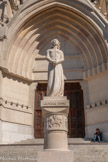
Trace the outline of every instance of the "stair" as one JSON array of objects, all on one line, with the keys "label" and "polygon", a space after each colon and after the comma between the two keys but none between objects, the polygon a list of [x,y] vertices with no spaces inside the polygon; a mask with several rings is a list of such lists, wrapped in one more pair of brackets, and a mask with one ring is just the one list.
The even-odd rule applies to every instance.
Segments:
[{"label": "stair", "polygon": [[108,144],[102,144],[93,143],[89,144],[71,145],[68,147],[75,152],[74,153],[75,162],[108,162]]},{"label": "stair", "polygon": [[[14,143],[17,144],[36,144],[40,145],[38,144],[43,145],[44,143],[44,139],[43,138],[41,139],[32,139],[24,140],[20,142]],[[68,138],[68,142],[69,144],[72,143],[70,144],[75,143],[90,143],[90,141],[87,141],[82,138]]]},{"label": "stair", "polygon": [[[44,140],[42,139],[32,139],[30,140],[22,141],[19,143],[4,145],[0,145],[0,162],[9,162],[13,161],[18,162],[24,161],[26,162],[37,161],[38,156],[38,152],[43,150],[43,146]],[[74,161],[77,162],[108,162],[108,143],[94,143],[87,141],[82,140],[84,139],[69,139],[69,149],[73,152],[74,156]],[[63,154],[64,156],[64,153]]]}]

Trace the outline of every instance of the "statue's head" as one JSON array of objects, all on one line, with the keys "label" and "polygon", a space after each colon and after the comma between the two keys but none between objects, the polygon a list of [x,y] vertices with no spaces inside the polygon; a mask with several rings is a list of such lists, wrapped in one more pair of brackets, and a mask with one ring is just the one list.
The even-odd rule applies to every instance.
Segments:
[{"label": "statue's head", "polygon": [[56,45],[59,50],[60,48],[60,41],[59,43],[58,39],[53,39],[51,42],[51,46],[53,49]]}]

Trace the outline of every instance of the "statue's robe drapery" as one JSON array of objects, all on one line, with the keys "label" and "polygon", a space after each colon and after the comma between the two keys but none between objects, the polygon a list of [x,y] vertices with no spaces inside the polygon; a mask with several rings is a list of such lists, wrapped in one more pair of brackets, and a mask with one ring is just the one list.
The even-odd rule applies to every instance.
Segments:
[{"label": "statue's robe drapery", "polygon": [[47,52],[47,58],[49,62],[48,73],[48,81],[47,92],[47,96],[63,96],[64,94],[64,77],[63,70],[61,62],[65,61],[64,60],[64,55],[62,51],[58,49],[49,49]]}]

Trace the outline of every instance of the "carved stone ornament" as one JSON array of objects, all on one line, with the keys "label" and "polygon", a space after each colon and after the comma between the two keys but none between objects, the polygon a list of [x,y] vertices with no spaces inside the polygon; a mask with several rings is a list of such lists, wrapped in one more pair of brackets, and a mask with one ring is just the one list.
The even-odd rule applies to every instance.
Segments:
[{"label": "carved stone ornament", "polygon": [[65,115],[61,114],[57,115],[59,114],[52,114],[54,115],[49,115],[51,116],[47,117],[47,129],[51,130],[50,129],[52,130],[53,129],[63,129],[67,130],[67,117]]}]

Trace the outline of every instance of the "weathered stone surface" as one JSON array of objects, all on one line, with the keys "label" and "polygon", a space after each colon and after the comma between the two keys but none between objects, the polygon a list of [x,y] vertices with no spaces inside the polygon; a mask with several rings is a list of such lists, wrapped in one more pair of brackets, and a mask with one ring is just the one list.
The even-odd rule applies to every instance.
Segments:
[{"label": "weathered stone surface", "polygon": [[[106,1],[104,0],[105,3],[98,3],[97,5],[88,0],[49,0],[45,1],[29,0],[2,0],[0,3],[0,27],[1,25],[0,34],[0,67],[1,71],[0,76],[0,119],[4,124],[0,124],[0,142],[10,143],[16,140],[16,141],[29,137],[29,131],[26,131],[26,127],[30,126],[30,129],[33,129],[34,117],[34,103],[36,86],[31,88],[32,83],[46,83],[47,79],[48,63],[46,59],[46,52],[50,47],[50,41],[56,37],[61,43],[61,49],[64,53],[65,60],[63,64],[64,73],[66,82],[80,82],[83,92],[85,110],[88,104],[89,110],[85,111],[85,123],[86,137],[92,138],[96,128],[99,127],[103,133],[103,140],[108,141],[108,122],[107,117],[108,111],[106,102],[108,94],[108,50],[107,46],[108,38],[108,25],[106,11]],[[25,131],[25,134],[20,135],[20,130]],[[6,129],[11,127],[15,130],[9,129],[7,133]],[[62,110],[62,105],[59,109],[60,113]],[[33,130],[30,136],[34,136]],[[16,124],[20,125],[18,130]],[[52,109],[53,113],[56,109]],[[25,129],[21,126],[24,125]]]},{"label": "weathered stone surface", "polygon": [[14,161],[11,159],[15,159],[16,162],[21,162],[21,160],[24,162],[24,161],[29,162],[33,161],[38,162],[59,162],[107,162],[108,160],[108,144],[101,143],[101,144],[96,143],[90,144],[69,144],[69,149],[72,151],[63,152],[65,151],[52,151],[54,152],[48,151],[43,151],[43,146],[37,142],[37,145],[35,141],[35,144],[21,144],[17,144],[10,146],[9,145],[5,146],[0,146],[0,162],[5,162]]},{"label": "weathered stone surface", "polygon": [[64,75],[63,70],[62,63],[64,60],[64,55],[63,51],[60,50],[60,43],[57,39],[53,39],[51,42],[51,49],[48,49],[47,52],[47,60],[49,61],[48,72],[48,79],[47,92],[47,96],[64,96]]},{"label": "weathered stone surface", "polygon": [[37,157],[37,162],[56,162],[54,161],[59,162],[75,162],[74,159],[73,152],[71,151],[66,151],[68,152],[64,151],[65,152],[59,151],[53,151],[55,152],[49,151],[40,151],[42,152],[38,152]]},{"label": "weathered stone surface", "polygon": [[44,149],[53,150],[64,150],[62,151],[68,150],[67,131],[68,133],[68,118],[67,120],[69,109],[69,101],[65,98],[67,97],[44,97],[44,98],[41,102],[41,106],[44,117]]}]

